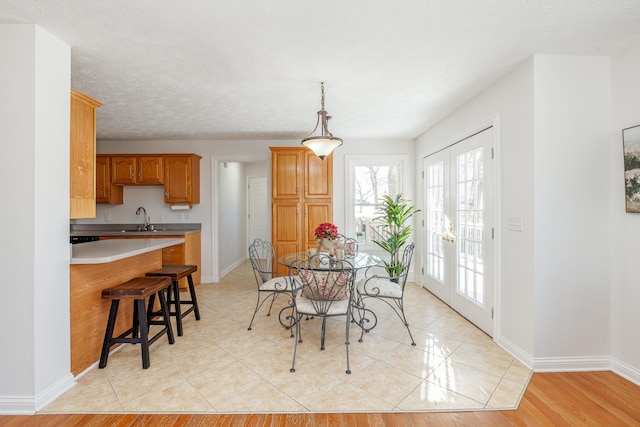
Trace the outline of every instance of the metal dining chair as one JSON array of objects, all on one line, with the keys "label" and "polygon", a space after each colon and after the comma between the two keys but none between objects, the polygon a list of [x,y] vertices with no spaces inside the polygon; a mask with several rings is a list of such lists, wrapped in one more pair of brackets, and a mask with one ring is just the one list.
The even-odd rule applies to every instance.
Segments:
[{"label": "metal dining chair", "polygon": [[375,315],[372,311],[366,309],[366,300],[370,298],[375,298],[385,303],[392,308],[403,323],[409,334],[413,346],[417,345],[416,344],[411,332],[409,326],[404,310],[404,300],[405,288],[412,258],[415,247],[414,242],[405,248],[402,256],[397,265],[390,266],[386,266],[384,270],[395,272],[391,274],[380,274],[382,267],[378,266],[370,267],[365,270],[364,278],[358,281],[356,288],[356,311],[367,311],[370,320],[373,315],[372,327],[365,324],[366,315],[356,315],[354,318],[361,328],[361,335],[359,341],[362,342],[364,333],[369,331],[377,322]]},{"label": "metal dining chair", "polygon": [[256,315],[265,302],[270,301],[269,309],[267,316],[271,316],[271,310],[275,301],[279,296],[285,294],[290,297],[292,291],[299,289],[301,285],[298,278],[294,277],[293,278],[275,271],[275,254],[273,245],[269,242],[256,238],[253,243],[249,246],[249,255],[255,278],[258,292],[256,305],[248,330],[251,330]]},{"label": "metal dining chair", "polygon": [[303,316],[322,317],[320,345],[321,350],[325,350],[325,338],[327,327],[327,319],[331,317],[345,316],[345,341],[347,366],[346,373],[351,374],[349,359],[349,340],[351,312],[353,304],[354,292],[354,280],[355,272],[351,263],[345,259],[338,259],[321,255],[315,255],[305,259],[300,259],[290,263],[289,272],[292,282],[297,276],[302,284],[301,289],[292,292],[295,314],[295,343],[292,364],[290,371],[295,373],[295,366],[298,344],[303,343],[301,331],[301,320]]}]

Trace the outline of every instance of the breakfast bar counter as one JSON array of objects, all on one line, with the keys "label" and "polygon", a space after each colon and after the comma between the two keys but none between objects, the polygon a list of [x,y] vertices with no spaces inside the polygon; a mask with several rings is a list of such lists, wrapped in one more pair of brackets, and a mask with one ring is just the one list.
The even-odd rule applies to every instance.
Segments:
[{"label": "breakfast bar counter", "polygon": [[[162,249],[168,247],[183,243],[184,238],[151,238],[147,239],[122,239],[104,240],[71,245],[70,280],[70,322],[71,354],[71,372],[76,376],[84,372],[99,360],[111,302],[102,298],[102,290],[121,284],[135,277],[145,276],[146,273],[162,267]],[[131,327],[133,312],[131,304],[122,304],[119,310],[115,330],[116,335]]]}]

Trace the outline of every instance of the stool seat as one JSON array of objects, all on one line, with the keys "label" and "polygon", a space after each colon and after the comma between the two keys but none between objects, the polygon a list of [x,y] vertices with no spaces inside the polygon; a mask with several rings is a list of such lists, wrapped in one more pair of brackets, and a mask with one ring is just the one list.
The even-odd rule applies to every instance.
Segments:
[{"label": "stool seat", "polygon": [[[194,285],[192,275],[197,269],[197,265],[165,265],[162,268],[146,273],[146,277],[163,277],[170,278],[172,283],[167,289],[167,302],[170,308],[173,306],[174,310],[169,313],[176,317],[176,327],[178,336],[182,336],[183,332],[182,319],[193,311],[195,316],[196,320],[200,320],[200,314]],[[179,288],[179,279],[187,277],[188,289],[190,294],[191,300],[181,300]],[[192,306],[182,312],[182,305],[189,305]]]},{"label": "stool seat", "polygon": [[171,284],[171,279],[167,277],[137,277],[114,287],[102,290],[102,298],[109,299],[136,299],[145,298],[166,288]]},{"label": "stool seat", "polygon": [[[147,369],[150,365],[149,354],[149,346],[166,333],[170,345],[175,342],[169,317],[169,307],[163,291],[173,284],[171,277],[135,277],[119,285],[102,290],[102,298],[112,301],[99,364],[99,368],[106,368],[110,347],[115,344],[120,343],[141,344],[143,369]],[[132,327],[116,337],[113,336],[120,299],[125,299],[133,300],[134,308]],[[150,339],[148,335],[150,325],[160,325],[164,328]],[[160,304],[160,312],[152,312],[154,299],[157,294]],[[145,310],[145,302],[148,296],[150,305]],[[152,319],[155,316],[162,316],[161,320]]]},{"label": "stool seat", "polygon": [[146,276],[167,276],[174,280],[178,280],[193,273],[197,270],[197,265],[166,265],[159,269],[151,272],[146,273]]}]

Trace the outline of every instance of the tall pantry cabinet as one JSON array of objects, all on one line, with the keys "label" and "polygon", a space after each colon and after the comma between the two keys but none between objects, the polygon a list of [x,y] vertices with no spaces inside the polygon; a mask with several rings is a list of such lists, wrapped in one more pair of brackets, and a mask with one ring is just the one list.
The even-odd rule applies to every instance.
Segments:
[{"label": "tall pantry cabinet", "polygon": [[310,150],[303,147],[270,147],[272,154],[272,240],[278,257],[289,253],[304,251],[311,247],[317,246],[314,231],[319,224],[333,221],[333,156],[328,156],[325,160],[321,160]]},{"label": "tall pantry cabinet", "polygon": [[96,212],[96,120],[96,109],[103,104],[77,91],[72,89],[70,105],[70,218],[96,218]]}]

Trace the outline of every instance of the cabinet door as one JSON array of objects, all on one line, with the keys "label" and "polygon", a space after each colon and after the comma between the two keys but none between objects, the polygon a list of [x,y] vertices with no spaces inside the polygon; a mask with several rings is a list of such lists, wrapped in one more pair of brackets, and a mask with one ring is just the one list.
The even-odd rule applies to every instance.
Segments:
[{"label": "cabinet door", "polygon": [[165,196],[165,203],[188,203],[192,202],[191,197],[192,192],[191,185],[191,163],[189,157],[179,157],[169,156],[164,158],[165,176],[164,184]]},{"label": "cabinet door", "polygon": [[[301,245],[303,240],[301,222],[300,202],[296,200],[281,200],[272,202],[272,233],[275,252],[278,257],[291,253],[302,251]],[[284,274],[288,274],[286,267],[279,266],[277,270]]]},{"label": "cabinet door", "polygon": [[104,204],[123,204],[123,187],[119,186],[113,185],[111,181],[111,164],[109,156],[101,155],[96,155],[96,202]]},{"label": "cabinet door", "polygon": [[141,156],[137,158],[137,171],[136,182],[139,184],[163,184],[163,156]]},{"label": "cabinet door", "polygon": [[122,185],[128,185],[135,184],[137,172],[137,163],[135,157],[111,157],[111,175],[113,184]]},{"label": "cabinet door", "polygon": [[332,198],[332,186],[333,172],[332,168],[333,160],[332,154],[323,160],[309,150],[304,150],[305,174],[305,191],[304,198]]},{"label": "cabinet door", "polygon": [[72,90],[70,100],[70,218],[96,218],[96,206],[95,157],[95,130],[96,126],[95,111],[101,104],[79,92]]},{"label": "cabinet door", "polygon": [[272,199],[297,198],[301,197],[303,169],[301,158],[302,152],[301,148],[277,147],[271,147],[272,153],[272,172],[273,176],[278,178],[272,180]]},{"label": "cabinet door", "polygon": [[333,205],[331,200],[314,200],[305,202],[304,210],[305,214],[305,234],[303,238],[306,246],[301,249],[304,250],[317,246],[317,243],[315,235],[315,230],[318,225],[328,222],[333,222],[332,212],[333,214]]}]

